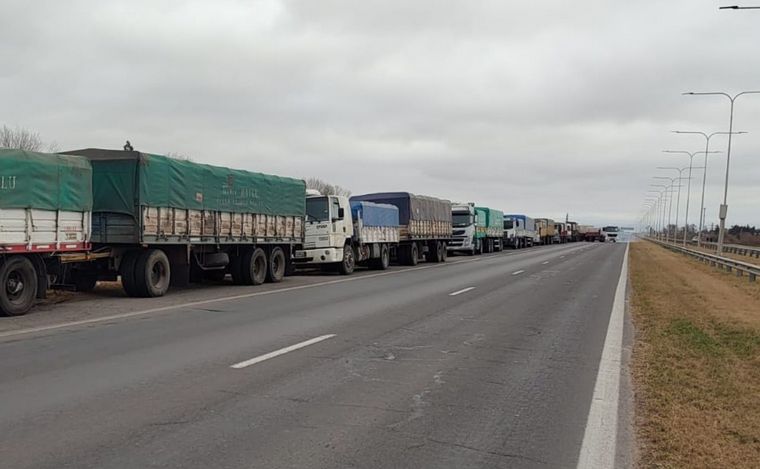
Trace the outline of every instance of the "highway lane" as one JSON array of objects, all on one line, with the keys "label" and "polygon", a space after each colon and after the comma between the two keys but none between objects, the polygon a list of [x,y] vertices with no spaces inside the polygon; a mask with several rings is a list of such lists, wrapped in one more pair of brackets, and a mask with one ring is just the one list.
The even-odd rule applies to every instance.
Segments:
[{"label": "highway lane", "polygon": [[[463,262],[347,279],[326,285],[184,307],[161,313],[0,339],[0,452],[5,467],[572,467],[576,464],[625,245],[578,244],[479,258],[460,258]],[[295,344],[330,335],[323,341],[241,368],[230,367]]]}]

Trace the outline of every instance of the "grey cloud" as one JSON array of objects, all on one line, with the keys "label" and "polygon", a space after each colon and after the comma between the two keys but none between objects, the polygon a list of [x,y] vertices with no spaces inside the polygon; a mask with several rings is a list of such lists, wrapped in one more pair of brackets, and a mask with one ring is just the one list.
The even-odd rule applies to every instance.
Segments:
[{"label": "grey cloud", "polygon": [[[671,135],[671,129],[725,130],[728,105],[716,98],[681,97],[681,91],[760,88],[755,50],[760,34],[752,15],[717,12],[712,4],[691,1],[591,2],[413,1],[292,1],[148,2],[136,1],[6,2],[0,24],[0,101],[3,105],[0,123],[30,127],[64,147],[118,146],[128,137],[141,150],[190,154],[197,161],[300,177],[314,175],[349,188],[355,193],[385,190],[408,190],[559,218],[567,212],[579,222],[631,224],[656,167],[674,162],[660,152],[663,148],[701,149],[699,138]],[[759,199],[760,98],[749,97],[737,105],[737,127],[752,133],[737,139],[732,164],[731,221],[760,224]],[[725,159],[716,158],[710,164],[707,192],[708,217],[715,218],[720,197]],[[725,140],[716,140],[716,148],[725,149]]]}]

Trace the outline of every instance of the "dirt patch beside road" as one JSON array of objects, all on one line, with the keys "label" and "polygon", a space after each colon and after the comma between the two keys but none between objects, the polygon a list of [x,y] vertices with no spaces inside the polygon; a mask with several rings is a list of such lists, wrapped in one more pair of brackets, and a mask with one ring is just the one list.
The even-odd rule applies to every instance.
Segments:
[{"label": "dirt patch beside road", "polygon": [[636,420],[642,467],[756,467],[760,457],[760,310],[760,282],[752,283],[702,264],[648,242],[632,243],[630,253],[631,303],[636,332],[633,361],[637,413]]}]

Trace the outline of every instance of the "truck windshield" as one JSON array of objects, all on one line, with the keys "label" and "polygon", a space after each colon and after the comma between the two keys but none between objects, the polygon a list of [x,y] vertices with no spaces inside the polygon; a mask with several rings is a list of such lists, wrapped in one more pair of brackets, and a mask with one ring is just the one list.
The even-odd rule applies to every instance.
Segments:
[{"label": "truck windshield", "polygon": [[452,225],[455,227],[463,227],[468,226],[472,224],[472,217],[470,213],[466,212],[453,212],[452,215]]},{"label": "truck windshield", "polygon": [[316,221],[316,222],[329,220],[329,214],[328,197],[319,197],[315,198],[306,198],[306,221]]},{"label": "truck windshield", "polygon": [[608,232],[618,232],[619,230],[619,228],[615,226],[607,226],[603,228],[603,231]]},{"label": "truck windshield", "polygon": [[514,225],[514,224],[513,220],[509,219],[510,220],[504,220],[503,224],[503,228],[506,229],[512,229]]}]

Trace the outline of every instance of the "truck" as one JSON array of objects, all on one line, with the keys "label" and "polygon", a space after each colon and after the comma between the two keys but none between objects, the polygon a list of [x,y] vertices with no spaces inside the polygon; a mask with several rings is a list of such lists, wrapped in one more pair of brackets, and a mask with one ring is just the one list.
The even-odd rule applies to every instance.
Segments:
[{"label": "truck", "polygon": [[446,249],[451,253],[467,252],[471,255],[483,253],[482,235],[485,229],[485,218],[477,216],[474,203],[452,203],[451,207],[452,217],[452,239]]},{"label": "truck", "polygon": [[356,265],[365,265],[373,269],[384,270],[389,266],[391,253],[399,243],[399,209],[394,205],[355,200],[339,195],[324,195],[308,190],[306,201],[305,237],[303,248],[296,251],[294,261],[299,265],[329,267],[335,268],[340,274],[349,275],[354,271]]},{"label": "truck", "polygon": [[473,203],[452,203],[452,219],[453,231],[451,243],[447,246],[450,253],[465,252],[471,255],[494,252],[502,250],[502,221],[503,215],[500,211],[486,207],[478,207]]},{"label": "truck", "polygon": [[593,242],[598,241],[604,241],[604,236],[601,229],[588,225],[578,225],[579,237],[581,241]]},{"label": "truck", "polygon": [[91,211],[93,207],[92,183],[92,168],[87,158],[16,150],[0,149],[0,312],[4,315],[22,315],[29,311],[37,300],[45,297],[51,279],[60,281],[68,258],[85,256],[91,251]]},{"label": "truck", "polygon": [[405,265],[416,265],[422,258],[430,262],[445,262],[447,255],[447,246],[452,240],[452,214],[450,201],[433,197],[418,195],[407,192],[387,192],[360,195],[351,197],[351,201],[361,201],[392,205],[397,207],[399,211],[399,243],[395,246],[391,246],[391,259]]},{"label": "truck", "polygon": [[534,219],[523,214],[503,214],[503,245],[508,246],[514,249],[518,249],[533,246],[536,242],[537,233]]},{"label": "truck", "polygon": [[604,241],[616,242],[621,229],[617,226],[606,226],[602,228],[601,232],[604,237]]},{"label": "truck", "polygon": [[536,218],[537,231],[539,232],[540,243],[546,245],[554,243],[556,233],[555,224],[554,220],[546,218]]},{"label": "truck", "polygon": [[305,182],[300,180],[179,160],[160,155],[139,152],[90,148],[63,153],[86,158],[92,168],[92,253],[70,268],[69,275],[85,290],[94,287],[98,280],[121,280],[125,292],[132,297],[155,297],[164,295],[171,286],[185,286],[191,281],[220,280],[230,273],[234,284],[253,285],[281,281],[287,272],[292,271],[292,255],[303,243],[305,207]]}]

